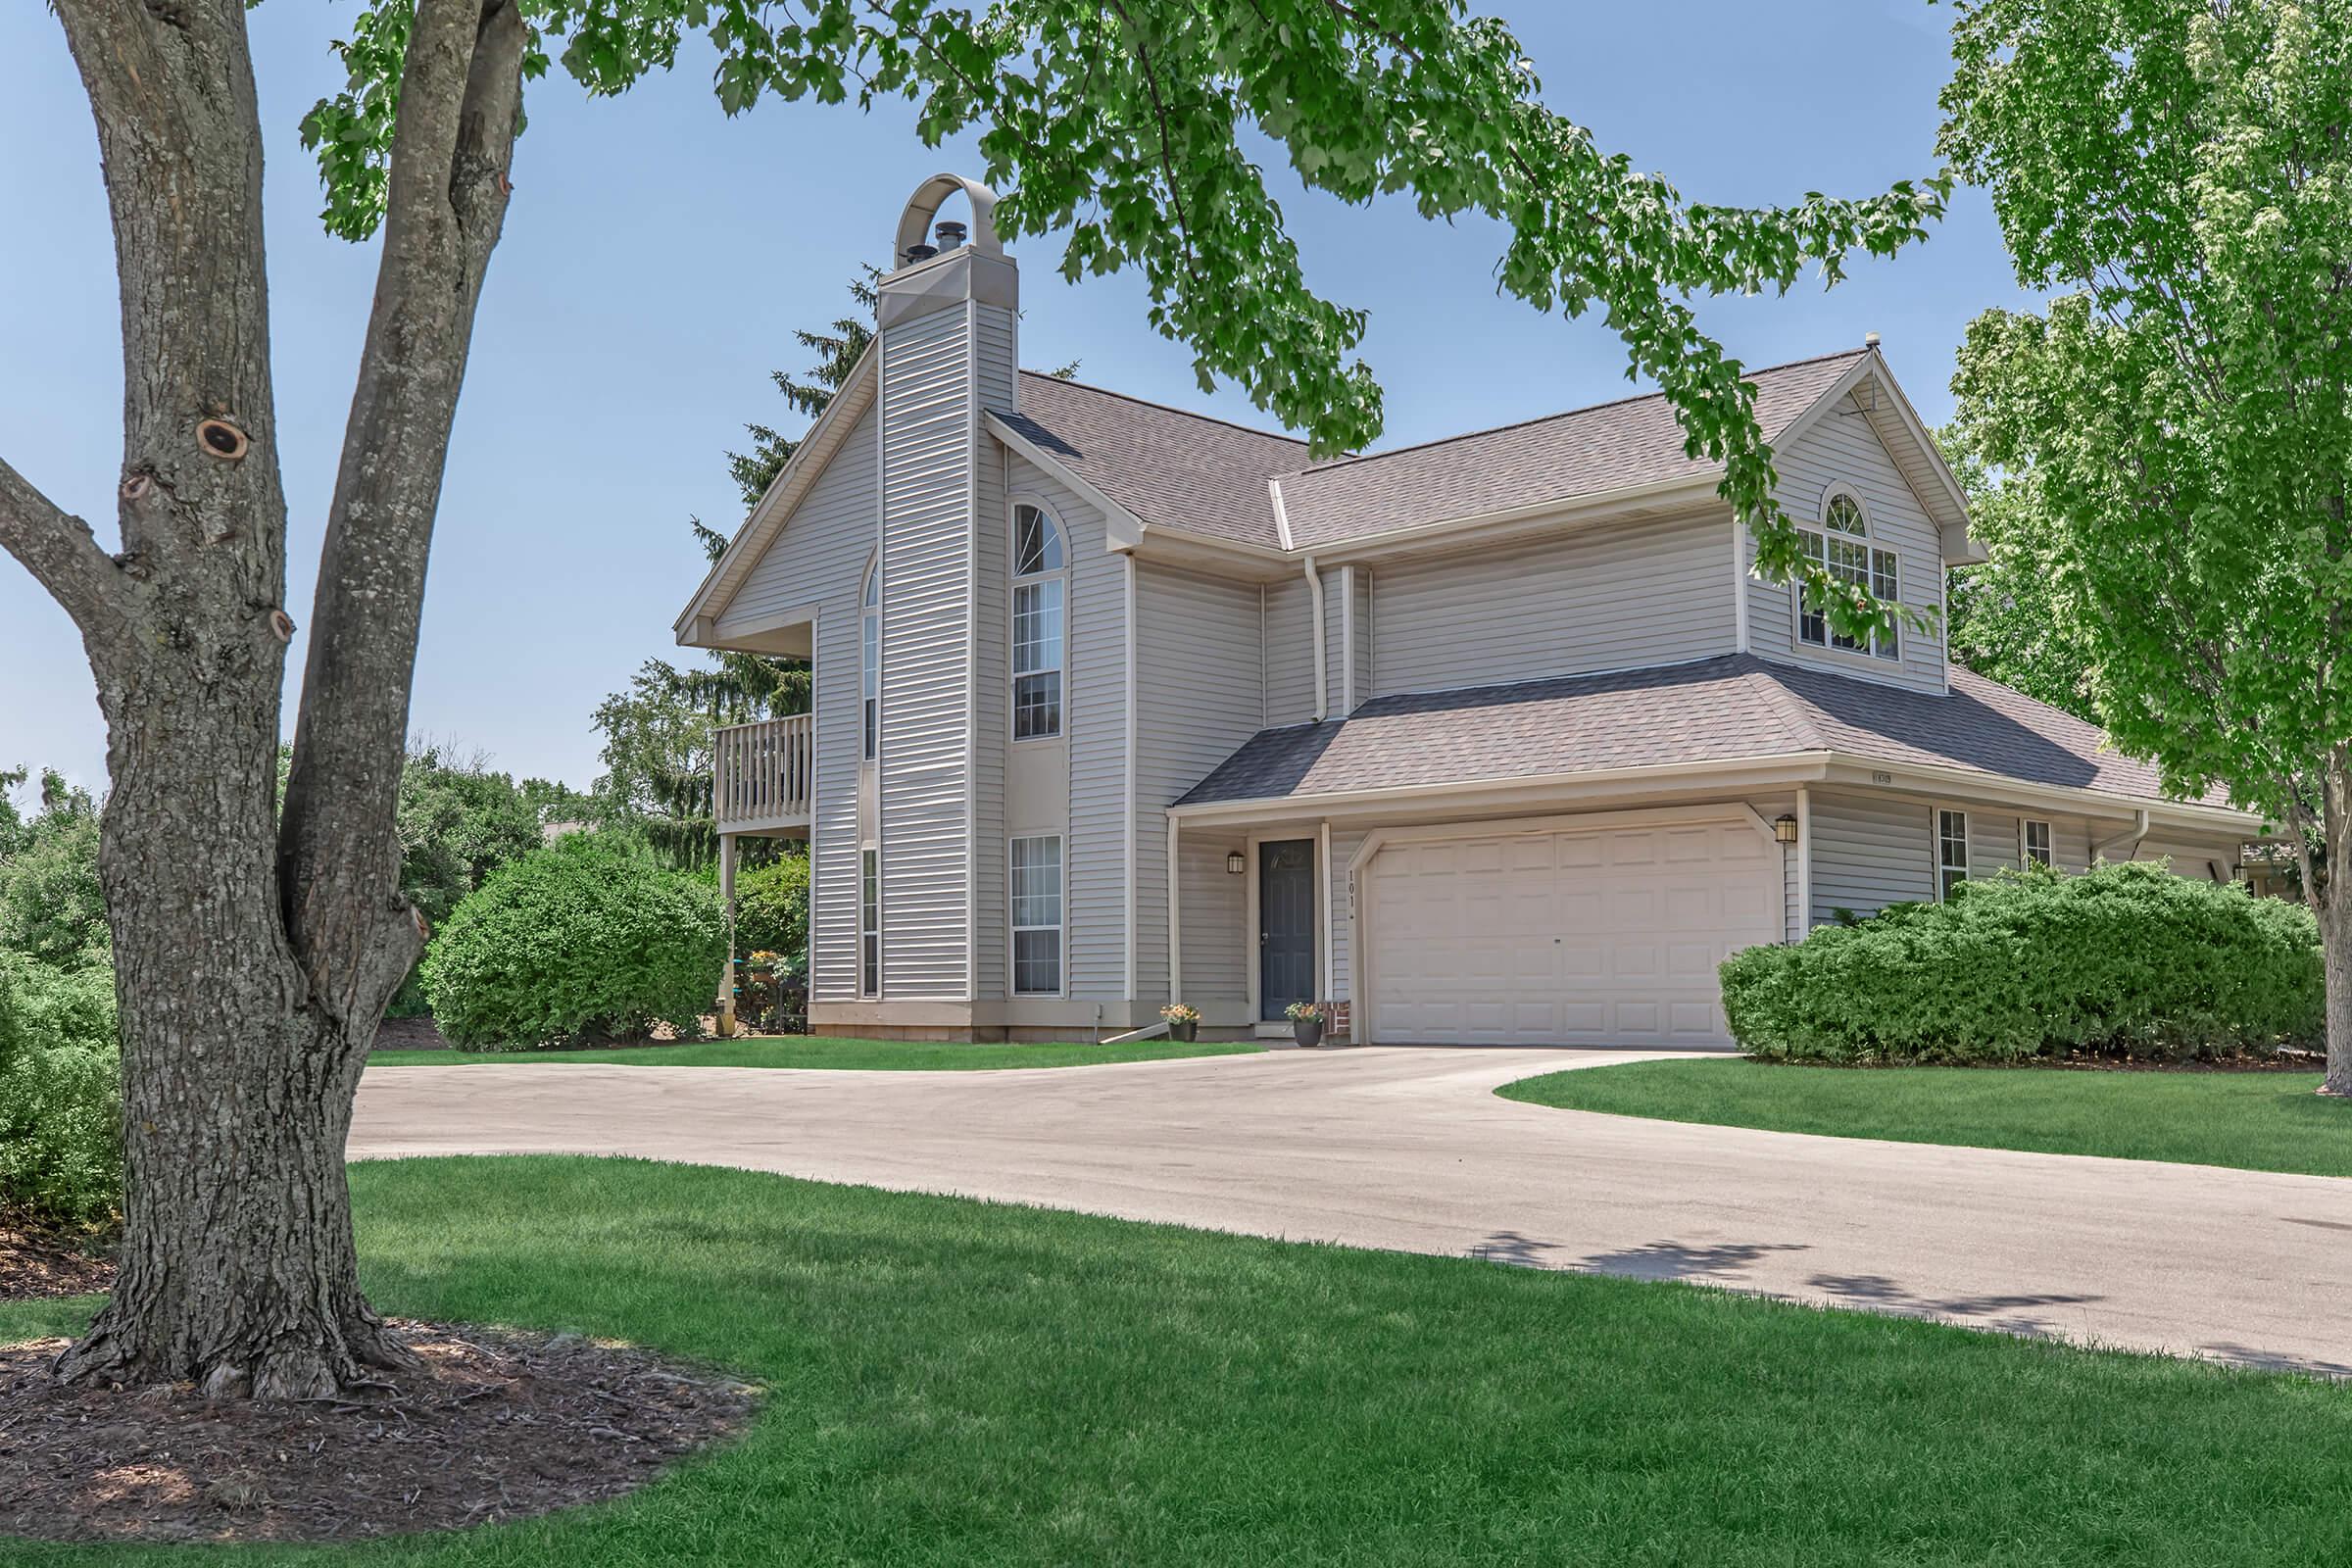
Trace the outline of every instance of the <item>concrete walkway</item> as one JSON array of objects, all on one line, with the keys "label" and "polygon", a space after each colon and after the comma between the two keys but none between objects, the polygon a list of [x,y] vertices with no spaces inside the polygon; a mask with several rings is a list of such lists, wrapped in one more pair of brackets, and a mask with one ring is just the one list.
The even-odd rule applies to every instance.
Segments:
[{"label": "concrete walkway", "polygon": [[1913,1314],[2004,1330],[2352,1376],[2352,1180],[1705,1127],[1551,1109],[1496,1099],[1494,1086],[1541,1071],[1642,1058],[1639,1053],[1373,1049],[997,1072],[863,1072],[539,1064],[376,1068],[363,1082],[351,1154],[577,1152],[713,1163],[888,1188],[949,1193],[1253,1234],[1710,1284],[1806,1301]]}]

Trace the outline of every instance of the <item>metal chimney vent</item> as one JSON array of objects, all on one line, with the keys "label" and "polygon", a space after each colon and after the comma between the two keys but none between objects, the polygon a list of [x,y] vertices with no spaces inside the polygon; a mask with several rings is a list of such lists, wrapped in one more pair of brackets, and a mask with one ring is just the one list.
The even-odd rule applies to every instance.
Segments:
[{"label": "metal chimney vent", "polygon": [[936,225],[935,234],[940,252],[953,250],[966,244],[967,227],[964,222],[956,220],[941,220]]},{"label": "metal chimney vent", "polygon": [[911,265],[928,259],[937,254],[937,248],[929,244],[918,243],[907,248],[904,255],[903,265]]}]

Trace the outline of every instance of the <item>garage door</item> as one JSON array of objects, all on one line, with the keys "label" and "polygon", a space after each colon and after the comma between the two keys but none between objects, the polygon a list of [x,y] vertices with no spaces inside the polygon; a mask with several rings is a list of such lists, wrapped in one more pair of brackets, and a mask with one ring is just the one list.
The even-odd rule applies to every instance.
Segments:
[{"label": "garage door", "polygon": [[1639,828],[1397,843],[1383,847],[1365,869],[1362,890],[1371,957],[1372,1038],[1384,1042],[1703,1046],[1728,1044],[1715,968],[1732,951],[1782,938],[1785,909],[1780,852],[1743,819]]}]

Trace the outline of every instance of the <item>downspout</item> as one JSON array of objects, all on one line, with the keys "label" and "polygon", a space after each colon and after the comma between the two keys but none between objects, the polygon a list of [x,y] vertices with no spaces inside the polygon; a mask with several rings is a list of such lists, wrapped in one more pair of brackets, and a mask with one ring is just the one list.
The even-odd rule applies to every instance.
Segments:
[{"label": "downspout", "polygon": [[1324,591],[1314,557],[1310,554],[1303,559],[1303,569],[1310,592],[1315,699],[1313,722],[1323,722],[1328,713],[1328,681]]},{"label": "downspout", "polygon": [[1796,792],[1797,843],[1794,848],[1797,858],[1798,918],[1794,940],[1801,942],[1809,936],[1813,921],[1813,906],[1811,852],[1813,835],[1809,787],[1799,784]]},{"label": "downspout", "polygon": [[2132,826],[2125,832],[2105,840],[2092,843],[2090,857],[2094,864],[2104,858],[2108,849],[2129,839],[2132,841],[2135,853],[2138,845],[2149,835],[2151,827],[2151,814],[2148,808],[2143,808],[2136,810]]},{"label": "downspout", "polygon": [[1179,839],[1180,819],[1171,812],[1165,816],[1166,842],[1168,1001],[1173,1004],[1182,1002],[1182,952]]}]

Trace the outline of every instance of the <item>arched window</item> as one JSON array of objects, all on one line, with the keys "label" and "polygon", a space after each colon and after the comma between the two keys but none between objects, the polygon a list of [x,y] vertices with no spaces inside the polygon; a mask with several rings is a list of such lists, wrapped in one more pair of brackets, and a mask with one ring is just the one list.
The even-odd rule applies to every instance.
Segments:
[{"label": "arched window", "polygon": [[[1895,552],[1873,545],[1868,516],[1858,496],[1850,489],[1835,484],[1825,492],[1819,529],[1799,529],[1799,536],[1807,555],[1838,578],[1864,588],[1880,600],[1890,604],[1899,600],[1899,575]],[[1872,636],[1867,644],[1829,630],[1825,614],[1804,603],[1801,591],[1798,596],[1798,637],[1803,643],[1850,652],[1864,653],[1892,662],[1900,658],[1898,635],[1892,626]]]},{"label": "arched window", "polygon": [[1011,616],[1011,702],[1012,737],[1015,741],[1055,737],[1062,733],[1067,564],[1062,533],[1045,510],[1023,503],[1013,511]]},{"label": "arched window", "polygon": [[878,756],[880,650],[880,610],[878,562],[870,564],[865,577],[861,614],[861,681],[863,723],[863,759],[872,760]]}]

